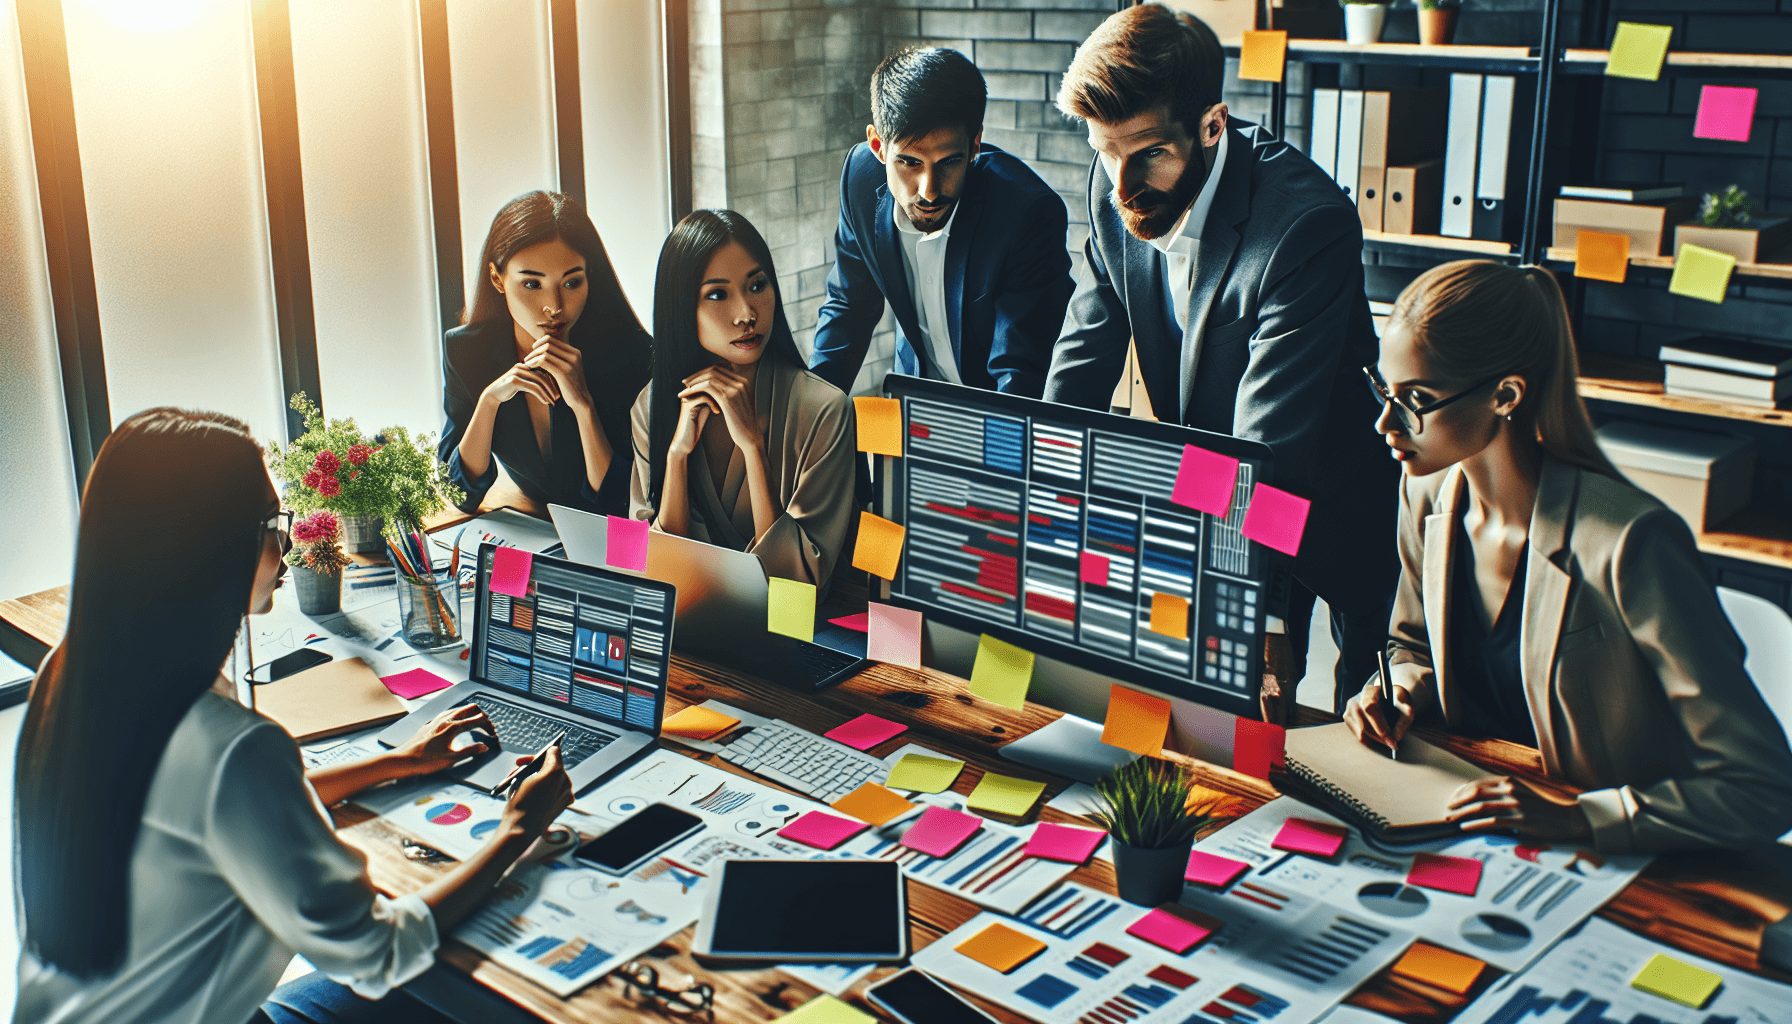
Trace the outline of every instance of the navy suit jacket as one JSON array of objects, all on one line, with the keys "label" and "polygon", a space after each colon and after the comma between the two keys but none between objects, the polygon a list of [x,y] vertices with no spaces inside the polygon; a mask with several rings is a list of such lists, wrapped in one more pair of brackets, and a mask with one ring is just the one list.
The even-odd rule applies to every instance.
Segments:
[{"label": "navy suit jacket", "polygon": [[1273,484],[1313,502],[1294,575],[1337,610],[1357,614],[1383,612],[1396,580],[1397,466],[1372,424],[1377,414],[1359,368],[1378,359],[1378,345],[1364,291],[1361,223],[1352,202],[1308,157],[1253,125],[1233,120],[1227,157],[1200,240],[1185,330],[1204,333],[1197,366],[1189,377],[1166,289],[1163,253],[1128,233],[1111,199],[1112,186],[1098,158],[1091,165],[1089,192],[1091,226],[1085,265],[1053,358],[1044,398],[1104,410],[1122,373],[1129,339],[1136,344],[1142,378],[1157,418],[1267,443],[1275,453]]},{"label": "navy suit jacket", "polygon": [[[1067,211],[1061,198],[1020,159],[984,143],[969,172],[948,237],[945,268],[946,306],[959,374],[966,385],[1037,397],[1041,393],[1055,340],[1073,287],[1067,243]],[[811,370],[850,393],[887,300],[900,327],[896,363],[898,371],[918,376],[921,363],[914,349],[923,344],[883,165],[863,142],[847,155],[842,174],[835,261],[814,339]]]}]

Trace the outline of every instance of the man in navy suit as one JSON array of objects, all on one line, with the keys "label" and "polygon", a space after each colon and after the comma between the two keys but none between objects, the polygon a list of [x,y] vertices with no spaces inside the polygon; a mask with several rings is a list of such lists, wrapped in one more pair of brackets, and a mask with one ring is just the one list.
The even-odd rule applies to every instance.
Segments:
[{"label": "man in navy suit", "polygon": [[912,49],[886,58],[873,73],[867,142],[850,150],[842,173],[835,262],[814,338],[811,370],[850,392],[887,301],[900,328],[895,367],[904,373],[1038,398],[1043,388],[1052,350],[1073,286],[1066,242],[1068,214],[1061,198],[1020,159],[980,142],[987,90],[979,70],[959,52],[947,49]]}]

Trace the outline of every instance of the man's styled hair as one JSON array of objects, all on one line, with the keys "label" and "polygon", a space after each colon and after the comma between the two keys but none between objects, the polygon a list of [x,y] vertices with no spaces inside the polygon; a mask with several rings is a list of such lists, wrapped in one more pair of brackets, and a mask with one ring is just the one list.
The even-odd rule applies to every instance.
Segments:
[{"label": "man's styled hair", "polygon": [[974,138],[981,132],[988,91],[982,75],[973,63],[958,51],[941,48],[910,48],[887,57],[875,68],[870,81],[872,124],[877,135],[887,143],[901,143],[919,139],[940,128],[963,127],[968,137]]},{"label": "man's styled hair", "polygon": [[1156,107],[1168,105],[1170,116],[1195,135],[1203,111],[1221,101],[1225,54],[1214,32],[1198,18],[1157,3],[1142,3],[1111,14],[1080,46],[1063,78],[1055,103],[1065,115],[1109,125],[1124,122]]}]

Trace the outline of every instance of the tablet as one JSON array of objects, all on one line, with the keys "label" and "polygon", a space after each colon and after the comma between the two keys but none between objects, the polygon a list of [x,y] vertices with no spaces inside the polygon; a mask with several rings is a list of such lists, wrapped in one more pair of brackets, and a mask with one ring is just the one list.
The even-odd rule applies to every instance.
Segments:
[{"label": "tablet", "polygon": [[888,860],[728,860],[710,886],[693,945],[697,954],[724,959],[768,960],[775,962],[893,962],[907,959],[909,947],[905,883],[897,864]]}]

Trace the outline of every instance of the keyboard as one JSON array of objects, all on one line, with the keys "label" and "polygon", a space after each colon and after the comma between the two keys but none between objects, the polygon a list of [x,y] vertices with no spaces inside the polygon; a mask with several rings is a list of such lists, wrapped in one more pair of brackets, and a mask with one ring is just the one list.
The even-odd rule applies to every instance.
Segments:
[{"label": "keyboard", "polygon": [[513,750],[539,751],[564,729],[568,732],[561,746],[563,764],[568,768],[575,766],[594,754],[616,738],[616,734],[569,723],[562,719],[538,713],[516,704],[497,699],[488,694],[478,694],[460,705],[473,704],[481,708],[493,724],[497,738],[503,747]]},{"label": "keyboard", "polygon": [[745,770],[758,774],[825,803],[830,803],[850,793],[866,782],[880,779],[888,769],[879,758],[782,722],[774,722],[751,728],[724,746],[720,754],[723,759]]}]

